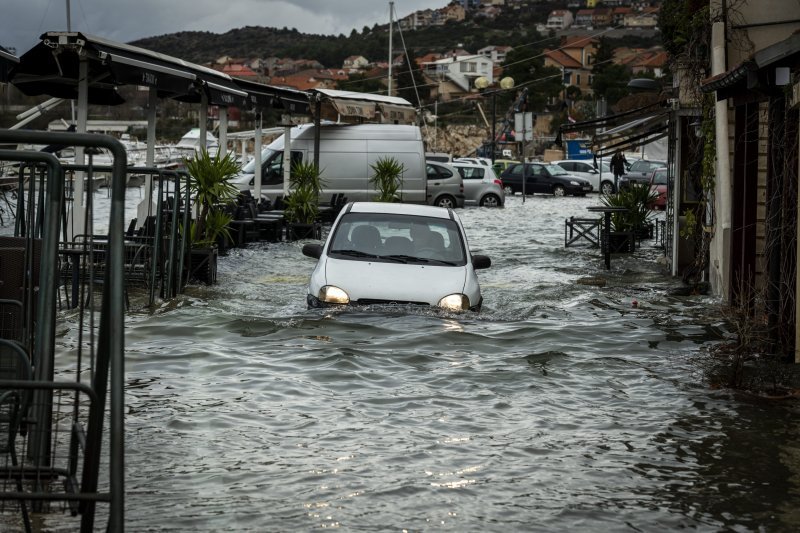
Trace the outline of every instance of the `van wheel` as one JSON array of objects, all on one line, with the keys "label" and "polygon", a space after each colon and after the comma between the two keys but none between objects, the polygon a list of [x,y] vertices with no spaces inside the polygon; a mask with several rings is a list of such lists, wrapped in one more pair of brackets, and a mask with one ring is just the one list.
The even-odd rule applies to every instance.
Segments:
[{"label": "van wheel", "polygon": [[600,190],[602,194],[606,195],[610,195],[614,193],[614,184],[609,181],[603,181],[600,187]]},{"label": "van wheel", "polygon": [[512,187],[508,185],[507,185],[505,186],[504,187],[504,193],[507,195],[513,195],[514,193],[514,191]]},{"label": "van wheel", "polygon": [[566,195],[564,187],[560,185],[557,185],[553,187],[553,195],[562,197]]},{"label": "van wheel", "polygon": [[480,205],[484,207],[500,207],[500,200],[498,196],[494,194],[486,194],[481,200]]},{"label": "van wheel", "polygon": [[436,202],[436,206],[447,208],[456,208],[456,202],[454,197],[448,195],[444,195],[438,198]]}]

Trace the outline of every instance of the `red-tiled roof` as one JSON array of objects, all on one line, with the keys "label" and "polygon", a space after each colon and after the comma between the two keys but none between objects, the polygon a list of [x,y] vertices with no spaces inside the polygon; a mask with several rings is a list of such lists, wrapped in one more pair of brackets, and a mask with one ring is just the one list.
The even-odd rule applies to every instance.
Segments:
[{"label": "red-tiled roof", "polygon": [[582,64],[578,61],[567,54],[561,50],[546,50],[544,53],[545,56],[549,58],[553,61],[562,66],[568,68],[582,68]]},{"label": "red-tiled roof", "polygon": [[229,64],[222,67],[222,72],[229,75],[233,77],[248,78],[255,78],[259,75],[246,65],[238,64]]}]

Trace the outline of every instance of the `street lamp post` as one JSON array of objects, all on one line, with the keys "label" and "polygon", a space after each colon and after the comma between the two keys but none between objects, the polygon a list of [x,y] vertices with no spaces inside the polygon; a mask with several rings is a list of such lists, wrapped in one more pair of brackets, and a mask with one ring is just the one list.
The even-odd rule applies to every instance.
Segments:
[{"label": "street lamp post", "polygon": [[[492,131],[491,144],[491,159],[493,166],[495,162],[496,150],[496,96],[499,91],[514,88],[514,80],[510,77],[505,77],[500,82],[500,89],[496,89],[488,92],[492,98],[492,123],[491,127]],[[481,76],[474,81],[474,85],[481,94],[488,94],[484,91],[490,84],[489,80],[485,77]]]}]

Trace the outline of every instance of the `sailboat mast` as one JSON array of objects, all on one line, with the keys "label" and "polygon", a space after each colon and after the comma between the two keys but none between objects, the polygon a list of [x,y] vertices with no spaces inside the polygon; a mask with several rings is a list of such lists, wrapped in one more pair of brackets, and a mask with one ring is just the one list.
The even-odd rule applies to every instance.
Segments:
[{"label": "sailboat mast", "polygon": [[392,94],[392,78],[393,54],[392,50],[393,46],[392,40],[393,34],[393,22],[394,2],[390,0],[389,5],[389,38],[388,79],[388,95],[391,96]]}]

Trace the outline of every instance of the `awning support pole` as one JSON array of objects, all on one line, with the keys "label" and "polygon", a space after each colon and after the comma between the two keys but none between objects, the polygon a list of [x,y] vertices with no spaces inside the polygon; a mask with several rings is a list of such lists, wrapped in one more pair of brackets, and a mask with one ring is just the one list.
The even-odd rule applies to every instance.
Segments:
[{"label": "awning support pole", "polygon": [[283,167],[283,189],[284,199],[289,193],[289,187],[291,171],[291,131],[292,127],[288,115],[284,121],[284,144]]},{"label": "awning support pole", "polygon": [[255,125],[254,154],[254,195],[257,201],[260,201],[261,195],[262,173],[261,153],[262,149],[262,112],[258,110]]},{"label": "awning support pole", "polygon": [[227,134],[228,120],[227,107],[221,106],[219,108],[219,142],[218,157],[224,157],[228,153],[227,140]]},{"label": "awning support pole", "polygon": [[319,160],[321,127],[321,99],[319,94],[315,94],[314,98],[315,100],[314,125],[314,164],[317,169],[319,169]]},{"label": "awning support pole", "polygon": [[207,128],[208,106],[208,97],[204,90],[201,93],[201,98],[199,114],[199,135],[198,144],[200,149],[207,150]]},{"label": "awning support pole", "polygon": [[[73,198],[70,224],[67,233],[69,239],[73,241],[76,235],[84,233],[86,218],[84,176],[84,172],[75,172],[73,178]],[[81,55],[79,63],[77,126],[75,131],[82,133],[87,133],[88,109],[88,62],[84,55]],[[75,161],[77,165],[85,165],[85,150],[83,146],[76,146],[75,151]]]},{"label": "awning support pole", "polygon": [[[157,97],[157,89],[150,86],[148,96],[147,121],[147,137],[146,160],[146,166],[151,168],[154,167],[154,155],[156,139]],[[152,174],[145,174],[145,194],[144,198],[137,207],[137,228],[141,228],[144,224],[147,217],[153,213],[152,205]]]}]

